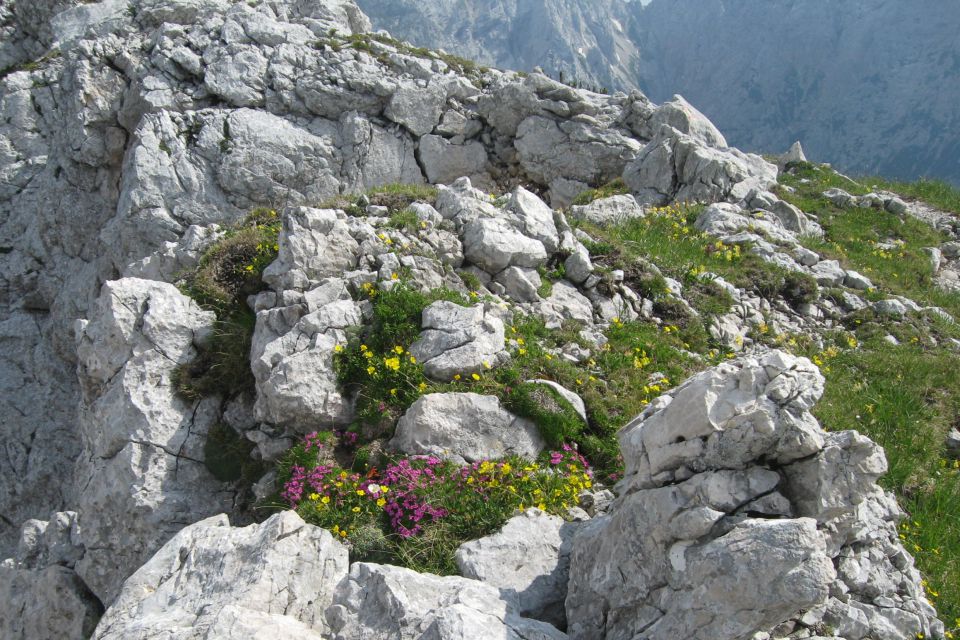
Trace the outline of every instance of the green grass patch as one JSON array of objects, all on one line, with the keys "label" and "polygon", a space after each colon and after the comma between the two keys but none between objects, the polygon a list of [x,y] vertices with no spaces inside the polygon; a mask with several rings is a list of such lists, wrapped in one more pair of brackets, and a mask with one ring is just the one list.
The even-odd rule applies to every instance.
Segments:
[{"label": "green grass patch", "polygon": [[[787,174],[781,176],[781,182],[796,189],[795,193],[780,192],[784,199],[816,216],[825,233],[824,239],[809,237],[803,239],[803,245],[827,258],[838,260],[844,268],[858,271],[870,279],[878,289],[878,296],[883,292],[905,296],[925,305],[941,306],[955,317],[960,317],[960,294],[944,292],[935,287],[932,268],[924,247],[938,246],[949,238],[924,222],[909,216],[900,217],[887,211],[873,208],[840,208],[822,196],[823,191],[836,185],[851,192],[865,193],[868,188],[851,189],[848,181],[827,168],[804,164],[795,175]],[[919,193],[927,187],[917,187]]]},{"label": "green grass patch", "polygon": [[950,427],[960,423],[960,372],[956,354],[915,341],[893,347],[877,338],[864,342],[860,349],[840,351],[822,369],[827,379],[825,395],[813,411],[825,428],[832,430],[856,429],[885,447],[890,469],[881,484],[896,493],[901,506],[910,515],[901,528],[905,546],[914,556],[928,583],[927,592],[949,629],[960,614],[960,520],[957,516],[957,506],[960,502],[960,469],[944,458],[944,438]]},{"label": "green grass patch", "polygon": [[198,356],[192,361],[173,370],[171,383],[176,392],[185,399],[193,400],[216,395],[226,398],[254,391],[255,381],[251,370],[249,357],[256,320],[254,312],[247,308],[240,308],[216,320],[210,336],[198,346]]},{"label": "green grass patch", "polygon": [[586,190],[575,197],[571,204],[574,205],[586,205],[591,203],[596,200],[616,195],[630,194],[630,190],[621,178],[616,178],[608,183],[599,187]]},{"label": "green grass patch", "polygon": [[867,177],[858,179],[863,184],[875,191],[882,190],[891,191],[911,200],[920,200],[938,209],[960,215],[960,189],[944,181],[938,180],[921,179],[911,182],[887,180],[879,177]]}]

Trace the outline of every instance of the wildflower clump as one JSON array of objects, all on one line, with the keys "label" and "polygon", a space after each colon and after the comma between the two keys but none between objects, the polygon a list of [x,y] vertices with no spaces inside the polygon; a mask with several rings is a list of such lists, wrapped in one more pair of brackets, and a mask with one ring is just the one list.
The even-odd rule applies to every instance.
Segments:
[{"label": "wildflower clump", "polygon": [[585,459],[570,444],[543,455],[537,462],[518,457],[479,461],[463,467],[435,456],[401,457],[363,474],[339,467],[333,460],[329,447],[320,442],[319,434],[312,434],[290,451],[280,465],[281,499],[307,522],[327,529],[351,547],[352,560],[376,559],[442,575],[456,573],[454,554],[459,544],[497,531],[515,511],[533,507],[562,516],[579,503],[579,495],[593,486],[593,472]]}]

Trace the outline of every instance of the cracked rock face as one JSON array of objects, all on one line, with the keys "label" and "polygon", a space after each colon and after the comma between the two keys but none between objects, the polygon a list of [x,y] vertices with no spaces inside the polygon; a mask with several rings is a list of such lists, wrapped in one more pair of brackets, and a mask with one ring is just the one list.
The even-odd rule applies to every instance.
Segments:
[{"label": "cracked rock face", "polygon": [[83,450],[77,464],[75,501],[85,554],[76,564],[76,571],[104,604],[112,602],[124,580],[183,525],[231,508],[234,493],[213,478],[203,465],[203,446],[208,428],[220,417],[217,398],[190,403],[175,396],[170,381],[172,370],[195,357],[194,342],[210,330],[214,314],[202,310],[170,284],[128,278],[106,283],[90,319],[78,331],[79,372],[84,390],[79,429]]},{"label": "cracked rock face", "polygon": [[775,351],[722,364],[697,375],[655,401],[619,434],[627,472],[618,487],[621,495],[607,514],[582,525],[574,539],[566,611],[572,638],[696,638],[715,640],[748,638],[790,620],[830,624],[845,638],[885,637],[905,640],[943,630],[923,595],[920,577],[896,536],[899,514],[895,501],[874,483],[887,467],[881,448],[854,432],[824,433],[809,411],[823,392],[823,378],[808,360]]},{"label": "cracked rock face", "polygon": [[132,640],[162,637],[183,640],[215,637],[235,640],[271,637],[324,638],[328,629],[322,613],[331,603],[336,585],[346,576],[348,568],[347,550],[326,530],[306,524],[294,512],[288,511],[273,515],[261,524],[240,528],[230,527],[225,515],[216,516],[185,527],[124,583],[123,590],[103,617],[93,637],[98,640]]}]

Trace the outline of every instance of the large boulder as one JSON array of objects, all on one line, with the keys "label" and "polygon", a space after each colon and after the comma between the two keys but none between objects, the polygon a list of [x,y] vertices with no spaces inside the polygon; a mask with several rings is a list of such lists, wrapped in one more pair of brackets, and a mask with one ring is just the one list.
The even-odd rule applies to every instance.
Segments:
[{"label": "large boulder", "polygon": [[37,571],[0,566],[0,594],[3,604],[0,608],[0,637],[11,639],[85,640],[91,636],[103,610],[102,606],[75,572],[64,566],[52,565]]},{"label": "large boulder", "polygon": [[573,218],[585,220],[597,224],[616,224],[643,217],[645,213],[643,209],[632,195],[616,195],[598,199],[586,205],[576,205],[571,207],[571,214]]},{"label": "large boulder", "polygon": [[712,202],[726,200],[737,202],[745,198],[753,190],[767,191],[777,183],[778,168],[756,155],[743,153],[736,149],[708,146],[698,139],[664,123],[653,138],[624,170],[623,180],[641,202],[659,204],[673,201]]},{"label": "large boulder", "polygon": [[513,602],[521,615],[548,622],[561,629],[566,629],[564,602],[566,597],[569,568],[569,555],[575,525],[565,523],[562,518],[531,508],[509,520],[499,532],[461,545],[456,552],[457,566],[464,577],[475,579],[500,589],[501,596]]},{"label": "large boulder", "polygon": [[325,612],[334,640],[413,640],[417,638],[440,640],[562,640],[567,636],[547,623],[521,617],[510,602],[502,598],[498,589],[478,581],[460,577],[440,577],[394,566],[363,563],[354,563],[347,579],[338,587],[333,603]]},{"label": "large boulder", "polygon": [[322,612],[332,603],[335,589],[348,572],[348,551],[326,530],[307,524],[292,510],[273,515],[262,524],[233,529],[225,515],[214,516],[183,529],[126,581],[119,596],[104,615],[93,637],[97,640],[135,640],[161,637],[181,640],[211,638],[323,638],[328,629]]},{"label": "large boulder", "polygon": [[398,421],[395,435],[389,444],[392,449],[415,455],[433,455],[461,462],[471,462],[504,457],[509,453],[535,459],[545,445],[535,424],[529,420],[515,416],[502,407],[498,398],[472,393],[435,393],[420,397]]},{"label": "large boulder", "polygon": [[926,600],[911,558],[898,539],[896,501],[874,484],[887,467],[881,448],[854,432],[825,434],[809,412],[823,391],[823,378],[809,360],[774,351],[728,362],[696,375],[653,403],[618,434],[626,466],[618,497],[608,513],[581,526],[574,537],[566,611],[571,638],[619,638],[741,640],[786,623],[813,628],[826,623],[847,638],[885,637],[900,640],[942,633],[942,625]]},{"label": "large boulder", "polygon": [[284,211],[283,226],[279,239],[279,253],[277,259],[263,271],[263,280],[278,290],[293,289],[305,290],[327,277],[339,276],[357,266],[359,246],[351,235],[343,214],[334,210],[297,207]]},{"label": "large boulder", "polygon": [[[345,329],[362,324],[362,315],[359,307],[350,297],[344,280],[329,278],[306,294],[304,303],[279,307],[258,312],[250,356],[256,384],[255,414],[258,419],[304,433],[320,424],[346,425],[353,417],[352,401],[341,391],[333,365],[334,348],[347,340]],[[303,316],[304,307],[316,309]]]},{"label": "large boulder", "polygon": [[79,323],[77,335],[78,371],[84,391],[79,428],[83,451],[77,465],[74,499],[85,552],[75,569],[99,599],[108,605],[118,593],[121,583],[184,525],[232,508],[235,492],[216,480],[204,466],[204,444],[208,430],[219,418],[219,398],[191,402],[178,397],[171,386],[172,369],[195,358],[194,344],[208,335],[214,318],[170,284],[129,278],[105,283],[89,321]]},{"label": "large boulder", "polygon": [[479,218],[467,224],[463,232],[464,255],[471,262],[493,276],[508,266],[528,267],[535,268],[547,262],[548,254],[542,242],[532,238],[519,231],[502,218]]},{"label": "large boulder", "polygon": [[509,360],[509,355],[505,349],[504,325],[500,319],[491,313],[486,312],[483,305],[466,307],[445,301],[436,301],[422,311],[422,332],[418,340],[410,346],[410,352],[423,365],[425,374],[432,379],[447,382],[453,379],[455,375],[468,376],[500,365]]}]

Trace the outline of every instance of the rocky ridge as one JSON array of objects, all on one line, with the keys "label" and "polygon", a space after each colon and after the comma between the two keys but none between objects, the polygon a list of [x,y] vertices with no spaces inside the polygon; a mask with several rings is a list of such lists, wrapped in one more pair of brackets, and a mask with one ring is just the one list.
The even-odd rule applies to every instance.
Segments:
[{"label": "rocky ridge", "polygon": [[[465,2],[461,0],[360,0],[360,5],[378,28],[422,46],[441,48],[497,67],[528,70],[541,67],[554,78],[612,91],[639,88],[656,101],[665,101],[678,92],[699,106],[739,147],[777,152],[799,138],[817,160],[829,160],[851,173],[903,178],[936,177],[956,183],[959,178],[955,142],[940,132],[957,129],[949,104],[957,96],[943,87],[956,87],[957,61],[952,43],[959,17],[955,6],[928,1],[908,5],[885,0],[840,7],[820,0],[732,4],[718,0],[669,0],[602,2]],[[928,97],[919,105],[916,96]]]},{"label": "rocky ridge", "polygon": [[[352,327],[372,321],[363,286],[409,286],[424,292],[443,287],[479,298],[471,307],[437,301],[424,310],[420,338],[411,348],[431,381],[503,367],[511,358],[504,322],[516,311],[540,317],[549,328],[576,319],[597,349],[611,324],[640,319],[663,323],[642,290],[592,264],[588,235],[572,229],[562,208],[584,189],[621,177],[632,193],[569,210],[589,220],[654,215],[650,207],[680,200],[715,201],[698,216],[697,227],[731,244],[748,243],[765,259],[818,280],[858,288],[862,280],[800,247],[796,234],[816,233],[817,222],[773,194],[778,167],[728,146],[718,130],[682,98],[657,106],[639,94],[603,96],[566,87],[543,76],[473,71],[386,39],[360,36],[370,25],[353,4],[143,2],[48,7],[40,29],[21,18],[17,29],[59,54],[3,78],[4,208],[4,370],[8,455],[2,475],[9,558],[0,569],[0,584],[9,597],[0,626],[11,637],[50,633],[32,621],[55,602],[61,637],[87,637],[106,608],[93,637],[250,637],[282,631],[292,637],[468,637],[477,628],[497,637],[562,638],[632,636],[751,637],[754,633],[801,637],[828,624],[850,640],[878,634],[906,638],[943,631],[896,536],[897,504],[873,484],[884,469],[882,451],[855,434],[824,434],[808,414],[824,384],[811,363],[779,352],[747,356],[706,372],[657,400],[620,434],[628,472],[610,509],[590,507],[613,496],[588,493],[573,525],[521,513],[495,538],[461,549],[461,571],[476,578],[434,577],[387,565],[347,562],[347,547],[289,511],[244,528],[231,528],[222,513],[240,514],[241,489],[205,470],[205,438],[222,421],[255,444],[255,456],[268,462],[318,424],[331,429],[351,423],[354,399],[338,384],[332,357]],[[277,207],[283,217],[275,261],[261,274],[268,288],[248,300],[256,316],[250,357],[256,397],[184,399],[172,387],[173,370],[191,361],[215,329],[215,317],[167,281],[196,266],[206,248],[254,206]],[[493,395],[424,394],[402,417],[389,448],[471,461],[512,452],[535,456],[544,446],[535,425],[501,407]],[[734,352],[750,346],[747,328],[767,323],[802,334],[832,326],[844,309],[826,299],[796,306],[718,280],[737,304],[709,328],[715,339]],[[414,203],[416,230],[393,227],[383,206],[317,207],[322,201],[384,183],[442,181],[434,203]],[[603,580],[623,560],[604,551],[622,539],[622,521],[656,566],[614,587]],[[710,584],[732,562],[741,563],[754,588],[741,601],[696,599],[695,585]],[[541,560],[513,585],[483,566],[517,554]],[[788,597],[753,599],[788,590],[757,568],[774,559],[803,587]],[[677,523],[638,523],[633,510],[669,500]],[[531,550],[509,540],[526,525],[542,532],[543,545]],[[598,632],[591,589],[601,589],[612,614]],[[560,263],[567,273],[546,291],[538,268]],[[761,551],[744,558],[737,549],[755,543]],[[688,308],[679,282],[671,295]],[[557,356],[587,359],[573,347]],[[616,600],[626,590],[644,602]],[[503,189],[500,199],[475,186]],[[797,553],[777,554],[787,540]]]}]

